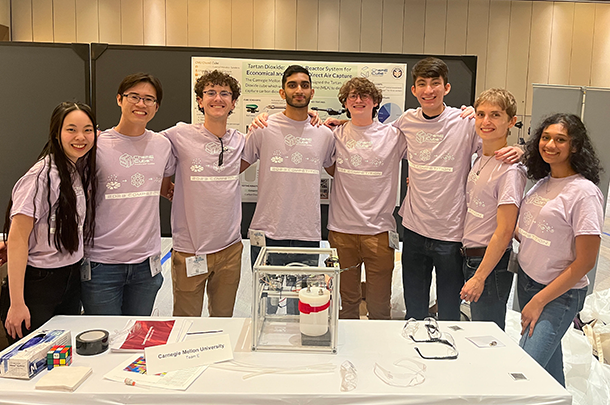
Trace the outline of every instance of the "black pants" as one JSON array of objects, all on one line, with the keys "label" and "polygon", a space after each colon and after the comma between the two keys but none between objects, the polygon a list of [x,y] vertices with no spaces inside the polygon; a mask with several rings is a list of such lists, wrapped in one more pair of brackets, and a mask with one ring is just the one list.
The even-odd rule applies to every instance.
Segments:
[{"label": "black pants", "polygon": [[[31,325],[28,331],[25,327],[25,323],[22,324],[22,332],[24,336],[40,327],[55,315],[77,315],[81,314],[80,269],[80,261],[75,264],[59,268],[47,269],[37,268],[27,265],[24,282],[24,301],[30,312],[30,321]],[[10,304],[10,299],[7,277],[2,281],[2,289],[0,301],[0,317],[4,328]],[[7,334],[10,345],[19,339],[14,339]]]}]

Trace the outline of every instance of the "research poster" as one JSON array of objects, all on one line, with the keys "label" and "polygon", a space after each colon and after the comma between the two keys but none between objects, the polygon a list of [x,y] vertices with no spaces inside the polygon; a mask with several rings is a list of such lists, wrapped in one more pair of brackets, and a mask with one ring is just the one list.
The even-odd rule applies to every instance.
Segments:
[{"label": "research poster", "polygon": [[[203,72],[217,69],[236,78],[241,83],[241,96],[237,101],[235,111],[228,117],[228,127],[247,133],[248,127],[253,118],[263,112],[270,114],[278,113],[284,110],[285,102],[279,95],[283,71],[290,65],[297,64],[305,67],[310,71],[313,88],[315,92],[310,104],[310,109],[317,109],[322,120],[332,115],[340,119],[347,119],[337,96],[341,85],[352,77],[359,76],[369,78],[383,93],[383,100],[377,115],[380,122],[392,122],[402,114],[405,100],[407,65],[403,64],[325,62],[247,59],[200,57],[192,57],[192,89]],[[257,176],[258,164],[254,164],[241,174],[242,202],[257,202]],[[321,202],[328,204],[332,178],[322,171],[320,192]],[[203,123],[204,117],[198,108],[195,95],[192,91],[192,123]]]}]

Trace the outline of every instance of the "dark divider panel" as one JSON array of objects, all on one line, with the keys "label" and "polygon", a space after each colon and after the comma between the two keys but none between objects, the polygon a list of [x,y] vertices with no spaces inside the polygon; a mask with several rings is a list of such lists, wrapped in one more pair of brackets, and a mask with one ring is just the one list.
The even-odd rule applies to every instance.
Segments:
[{"label": "dark divider panel", "polygon": [[63,101],[75,101],[88,102],[89,62],[89,44],[56,44],[0,42],[0,149],[2,153],[0,160],[0,208],[1,218],[0,222],[4,223],[4,215],[14,184],[34,164],[48,137],[50,117],[55,106]]},{"label": "dark divider panel", "polygon": [[[157,131],[173,126],[179,121],[190,122],[191,96],[191,57],[198,56],[255,59],[276,59],[287,60],[392,63],[406,63],[409,70],[418,61],[427,55],[380,54],[261,50],[239,49],[130,46],[92,44],[94,102],[101,130],[117,125],[120,117],[120,110],[116,102],[116,91],[121,80],[129,74],[142,71],[153,74],[162,81],[164,93],[162,103],[156,115],[149,125],[150,129]],[[446,103],[451,106],[470,105],[475,101],[476,56],[439,56],[449,65],[452,91],[445,98]],[[243,203],[242,235],[245,239],[255,207],[255,203]],[[170,204],[162,198],[161,205],[162,221],[162,235],[171,236],[169,220]],[[323,239],[327,239],[326,227],[328,212],[328,205],[322,205]],[[409,92],[405,101],[405,108],[416,108],[418,104],[414,96]],[[404,161],[401,183],[405,185],[407,166]],[[413,84],[410,75],[405,75],[408,89]],[[401,189],[401,202],[406,192],[404,185]],[[402,234],[401,220],[398,216],[399,234]]]}]

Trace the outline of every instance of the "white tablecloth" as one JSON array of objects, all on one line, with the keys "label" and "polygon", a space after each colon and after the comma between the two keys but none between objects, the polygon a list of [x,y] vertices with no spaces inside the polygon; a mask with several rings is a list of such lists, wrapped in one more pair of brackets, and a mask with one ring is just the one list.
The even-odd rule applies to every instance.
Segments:
[{"label": "white tablecloth", "polygon": [[[361,404],[368,403],[391,404],[455,404],[459,403],[498,404],[571,404],[571,395],[564,389],[493,323],[473,322],[440,322],[441,331],[451,331],[460,354],[457,360],[423,360],[427,366],[425,383],[412,387],[392,387],[381,381],[372,371],[376,361],[387,363],[405,357],[420,360],[413,345],[400,335],[405,321],[389,321],[341,320],[339,324],[338,354],[250,352],[249,319],[233,318],[191,318],[194,322],[191,330],[207,330],[222,329],[230,334],[236,360],[248,363],[286,367],[331,362],[337,365],[336,373],[312,375],[266,375],[244,380],[239,372],[209,368],[185,391],[175,391],[126,385],[103,379],[104,375],[133,354],[107,352],[96,356],[80,356],[74,353],[73,366],[92,366],[93,374],[73,393],[65,393],[34,390],[35,383],[45,371],[31,381],[0,378],[0,404],[79,404],[92,403],[115,404],[288,404]],[[76,335],[84,330],[102,328],[111,332],[122,329],[128,318],[120,317],[57,316],[44,325],[44,329],[71,329],[73,342]],[[350,360],[357,368],[359,381],[356,390],[341,393],[339,366],[344,360]],[[490,335],[503,343],[504,347],[479,348],[465,338]],[[528,378],[524,381],[514,381],[509,373],[522,373]],[[457,324],[464,329],[455,332],[448,330],[448,326]]]}]

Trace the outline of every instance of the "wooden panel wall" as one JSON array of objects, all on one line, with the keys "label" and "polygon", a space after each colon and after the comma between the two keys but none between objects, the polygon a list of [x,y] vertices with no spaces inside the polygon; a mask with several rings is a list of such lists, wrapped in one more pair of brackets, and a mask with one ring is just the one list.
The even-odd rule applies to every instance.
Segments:
[{"label": "wooden panel wall", "polygon": [[10,3],[12,9],[11,32],[14,41],[67,42],[103,42],[118,44],[221,47],[334,51],[446,54],[476,54],[479,58],[477,80],[477,92],[490,87],[506,87],[514,93],[519,103],[519,115],[528,122],[531,113],[532,83],[570,84],[610,87],[610,4],[508,0],[3,0]]}]

